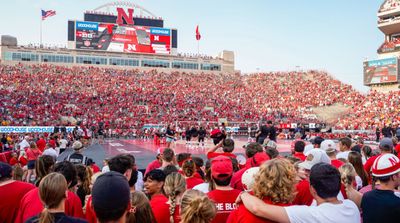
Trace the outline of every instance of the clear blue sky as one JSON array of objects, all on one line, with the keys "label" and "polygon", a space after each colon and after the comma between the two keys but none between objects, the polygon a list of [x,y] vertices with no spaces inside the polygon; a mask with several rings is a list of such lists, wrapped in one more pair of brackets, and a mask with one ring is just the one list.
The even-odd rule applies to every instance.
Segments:
[{"label": "clear blue sky", "polygon": [[[236,69],[246,72],[265,71],[281,71],[292,70],[299,66],[304,69],[323,69],[342,81],[351,84],[360,90],[367,91],[362,85],[362,63],[364,58],[375,59],[377,49],[383,41],[383,35],[377,28],[377,11],[383,0],[323,0],[288,0],[284,1],[260,0],[243,1],[221,0],[204,0],[200,1],[180,0],[163,1],[159,0],[138,0],[134,2],[142,6],[155,14],[164,18],[166,27],[178,28],[178,52],[197,53],[197,44],[195,40],[195,26],[199,23],[202,36],[200,47],[201,53],[214,55],[225,49],[234,51],[236,58]],[[0,11],[1,30],[0,34],[9,34],[17,37],[20,44],[39,43],[40,8],[57,10],[57,15],[46,20],[43,25],[43,43],[66,44],[67,40],[67,19],[74,19],[83,20],[83,12],[112,1],[108,0],[14,0],[3,2]]]}]

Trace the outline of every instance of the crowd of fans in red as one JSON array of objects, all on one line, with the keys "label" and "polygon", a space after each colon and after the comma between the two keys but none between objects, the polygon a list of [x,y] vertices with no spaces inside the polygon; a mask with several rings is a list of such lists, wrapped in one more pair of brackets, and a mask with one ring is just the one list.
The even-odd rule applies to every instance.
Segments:
[{"label": "crowd of fans in red", "polygon": [[[242,76],[238,74],[214,74],[208,73],[196,74],[175,72],[169,73],[154,71],[146,72],[135,70],[122,70],[88,67],[75,67],[71,68],[49,65],[20,65],[11,66],[0,65],[0,93],[3,97],[0,101],[1,125],[15,125],[50,126],[65,125],[78,119],[87,127],[103,122],[106,127],[126,132],[131,132],[147,123],[173,123],[177,121],[203,121],[216,122],[221,116],[232,122],[257,122],[262,119],[274,120],[278,123],[298,123],[319,122],[312,108],[340,103],[353,109],[360,115],[359,119],[362,123],[365,119],[362,111],[358,112],[359,104],[364,101],[365,97],[348,85],[344,84],[322,71],[265,73]],[[382,100],[378,106],[389,107],[397,104],[398,98],[393,96],[393,100]],[[343,128],[351,128],[346,119],[340,122]],[[372,100],[374,93],[366,98]]]},{"label": "crowd of fans in red", "polygon": [[[277,144],[271,139],[276,136],[263,125],[256,137],[266,137],[262,144],[250,143],[244,147],[245,154],[236,154],[235,143],[232,139],[222,137],[211,147],[206,150],[206,160],[188,153],[175,154],[174,150],[169,148],[159,149],[156,159],[148,164],[146,170],[142,172],[137,169],[134,155],[123,154],[112,157],[106,161],[101,169],[88,157],[83,154],[85,147],[79,136],[72,141],[65,141],[62,133],[34,138],[27,136],[21,138],[17,143],[20,149],[20,157],[14,155],[10,158],[0,160],[0,221],[5,223],[24,222],[31,223],[35,222],[110,223],[207,223],[282,222],[341,222],[345,223],[398,222],[400,207],[400,159],[396,156],[400,151],[400,146],[395,139],[383,138],[380,142],[378,150],[372,151],[370,147],[348,137],[340,138],[338,147],[332,140],[316,137],[311,140],[311,144],[298,138],[293,143],[292,153],[288,156],[284,156],[278,152]],[[60,153],[65,153],[63,160],[58,157]],[[60,151],[66,144],[70,149]],[[224,136],[224,131],[218,131],[220,136]],[[171,137],[178,136],[172,132]]]},{"label": "crowd of fans in red", "polygon": [[396,126],[400,123],[400,116],[398,115],[400,112],[400,91],[396,91],[387,93],[383,93],[375,91],[371,91],[366,97],[364,101],[351,109],[346,116],[339,120],[335,128],[338,129],[374,130],[378,127],[380,128],[391,125]]}]

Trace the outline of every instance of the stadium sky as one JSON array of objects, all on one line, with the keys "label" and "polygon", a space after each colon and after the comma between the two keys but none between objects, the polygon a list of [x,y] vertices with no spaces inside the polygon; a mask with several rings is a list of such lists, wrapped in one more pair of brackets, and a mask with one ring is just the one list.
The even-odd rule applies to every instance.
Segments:
[{"label": "stadium sky", "polygon": [[[260,0],[244,1],[220,0],[216,1],[208,0],[197,1],[179,0],[162,1],[158,0],[138,0],[133,2],[137,3],[155,14],[164,18],[164,27],[178,28],[178,51],[182,53],[197,53],[197,44],[195,38],[195,26],[199,23],[202,36],[200,44],[200,53],[215,55],[225,49],[234,51],[236,59],[236,68],[244,73],[262,71],[283,71],[299,69],[319,69],[326,70],[341,81],[351,84],[365,93],[368,89],[362,85],[363,73],[362,63],[365,58],[372,59],[377,58],[376,51],[383,41],[383,35],[377,28],[377,11],[383,0],[334,0],[329,1],[313,0],[300,1],[296,0],[277,1],[273,0]],[[19,44],[38,43],[40,34],[40,9],[51,10],[56,10],[57,15],[46,20],[43,24],[43,43],[65,45],[67,41],[67,19],[83,20],[83,12],[97,7],[113,0],[14,0],[12,1],[3,1],[0,11],[1,26],[0,35],[8,34],[18,37]]]}]

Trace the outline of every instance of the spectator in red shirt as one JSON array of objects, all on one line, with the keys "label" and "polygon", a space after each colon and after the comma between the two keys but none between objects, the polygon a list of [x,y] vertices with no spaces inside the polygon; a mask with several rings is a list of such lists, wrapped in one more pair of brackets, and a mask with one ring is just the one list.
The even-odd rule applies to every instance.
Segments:
[{"label": "spectator in red shirt", "polygon": [[[145,191],[150,198],[150,205],[154,214],[154,215],[156,222],[162,222],[163,218],[164,220],[167,215],[169,220],[169,214],[167,202],[168,202],[168,198],[163,194],[163,188],[166,177],[165,173],[161,170],[160,169],[156,169],[151,171],[145,176],[144,181],[144,187]],[[165,208],[160,208],[160,207],[164,207]]]},{"label": "spectator in red shirt", "polygon": [[[18,211],[18,216],[16,220],[17,223],[23,223],[28,219],[32,217],[41,213],[44,207],[40,200],[38,188],[35,188],[26,194],[21,200],[20,207]],[[69,190],[68,191],[67,199],[65,201],[65,211],[66,215],[73,217],[82,218],[84,217],[81,202],[78,196],[74,193]],[[70,188],[76,185],[71,185],[75,180],[77,175],[75,167],[73,164],[67,161],[62,161],[64,162],[57,163],[54,168],[54,171],[63,174]]]},{"label": "spectator in red shirt", "polygon": [[91,169],[93,174],[100,172],[100,169],[93,160],[94,159],[89,158],[87,161],[88,167],[92,168]]},{"label": "spectator in red shirt", "polygon": [[260,144],[256,143],[249,143],[249,144],[245,146],[245,154],[247,158],[245,167],[234,173],[234,174],[231,180],[231,187],[238,190],[244,190],[244,188],[242,182],[242,176],[244,172],[248,169],[252,167],[260,166],[263,162],[270,159],[268,155],[264,152],[262,147]]},{"label": "spectator in red shirt", "polygon": [[179,210],[180,206],[180,202],[183,194],[186,190],[186,182],[184,178],[181,174],[177,173],[171,173],[171,174],[167,176],[165,181],[164,188],[165,193],[168,197],[168,201],[166,205],[163,205],[159,207],[161,208],[165,208],[166,206],[166,213],[169,213],[161,220],[163,221],[157,221],[157,223],[176,223],[180,222]]},{"label": "spectator in red shirt", "polygon": [[[289,206],[293,200],[295,192],[294,187],[296,179],[296,172],[294,167],[287,159],[274,159],[268,161],[262,165],[260,167],[259,173],[256,175],[252,193],[258,198],[262,200],[267,204],[271,204],[281,206]],[[256,216],[246,209],[245,205],[240,205],[238,209],[232,212],[227,222],[229,223],[260,222],[273,222]]]},{"label": "spectator in red shirt", "polygon": [[18,212],[19,204],[23,196],[31,190],[35,188],[32,184],[29,184],[24,182],[16,181],[12,179],[12,167],[8,164],[0,161],[0,195],[1,199],[0,206],[0,216],[1,222],[8,223],[14,223]]},{"label": "spectator in red shirt", "polygon": [[157,169],[161,167],[162,163],[162,159],[163,149],[161,148],[157,150],[157,153],[156,160],[155,160],[151,162],[147,165],[146,170],[144,175],[146,176],[149,172],[155,169]]},{"label": "spectator in red shirt", "polygon": [[110,171],[99,176],[93,186],[92,195],[92,204],[98,220],[98,222],[126,222],[126,217],[130,204],[130,189],[126,177],[119,173],[114,171]]},{"label": "spectator in red shirt", "polygon": [[13,166],[19,163],[18,158],[18,157],[17,153],[13,152],[11,154],[11,159],[10,157],[9,163],[12,167]]},{"label": "spectator in red shirt", "polygon": [[[208,159],[211,159],[220,155],[224,155],[230,157],[236,158],[236,155],[233,154],[233,152],[235,144],[233,140],[231,139],[223,139],[225,140],[221,140],[217,145],[212,148],[208,150],[207,150],[206,154]],[[222,152],[220,151],[216,151],[220,148],[222,148]]]},{"label": "spectator in red shirt", "polygon": [[194,161],[191,159],[189,159],[183,162],[182,171],[184,176],[186,180],[186,183],[187,189],[191,189],[197,185],[204,183],[204,180],[199,177],[199,175],[196,170],[196,166]]},{"label": "spectator in red shirt", "polygon": [[[46,146],[46,140],[45,140],[43,135],[40,135],[40,139],[36,142],[37,148],[42,152],[43,152]],[[55,148],[54,146],[53,148]]]},{"label": "spectator in red shirt", "polygon": [[211,170],[212,182],[214,183],[215,189],[211,191],[207,194],[210,199],[214,202],[217,209],[217,214],[212,223],[226,222],[229,215],[233,210],[236,210],[236,205],[235,201],[237,197],[241,191],[234,189],[230,186],[230,182],[233,174],[233,167],[232,162],[230,158],[225,156],[219,156],[212,159],[211,164]]},{"label": "spectator in red shirt", "polygon": [[216,209],[215,205],[204,193],[197,190],[187,190],[183,195],[181,202],[181,223],[210,223],[216,214]]},{"label": "spectator in red shirt", "polygon": [[302,161],[304,161],[306,157],[303,152],[304,152],[305,146],[305,145],[304,141],[300,140],[299,140],[295,142],[294,147],[294,152],[293,156],[301,160]]},{"label": "spectator in red shirt", "polygon": [[27,167],[28,165],[28,170],[26,178],[26,182],[30,182],[31,180],[31,176],[34,175],[35,175],[34,168],[35,170],[35,164],[36,160],[42,153],[37,147],[35,142],[31,142],[30,145],[30,149],[29,147],[26,151],[26,153],[28,161]]},{"label": "spectator in red shirt", "polygon": [[379,146],[380,154],[373,156],[368,159],[364,165],[364,168],[367,173],[370,174],[374,162],[379,155],[384,154],[393,153],[393,142],[391,138],[383,138],[380,142]]},{"label": "spectator in red shirt", "polygon": [[184,161],[190,158],[191,158],[191,154],[189,153],[179,153],[178,155],[177,153],[176,159],[178,164],[181,169],[182,166]]},{"label": "spectator in red shirt", "polygon": [[310,192],[310,189],[309,178],[311,167],[318,163],[326,163],[330,164],[331,162],[327,154],[321,149],[313,149],[311,150],[310,150],[305,161],[298,164],[298,175],[301,179],[296,185],[296,195],[293,204],[298,205],[311,205],[313,201],[313,198]]}]

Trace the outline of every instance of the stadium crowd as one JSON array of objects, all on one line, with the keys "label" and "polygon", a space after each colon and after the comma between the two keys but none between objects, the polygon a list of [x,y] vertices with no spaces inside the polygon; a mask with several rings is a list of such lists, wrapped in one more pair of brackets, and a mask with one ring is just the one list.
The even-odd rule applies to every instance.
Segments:
[{"label": "stadium crowd", "polygon": [[366,97],[363,102],[356,106],[351,110],[343,117],[337,122],[336,129],[374,130],[378,127],[382,128],[386,126],[392,125],[397,128],[398,124],[400,124],[400,116],[398,115],[400,112],[400,91],[391,92],[387,93],[383,93],[375,91],[371,91]]},{"label": "stadium crowd", "polygon": [[88,67],[65,67],[49,65],[18,65],[13,66],[0,65],[0,92],[3,97],[0,101],[1,125],[22,126],[55,126],[73,124],[80,120],[87,128],[103,123],[106,128],[111,128],[126,135],[148,123],[170,123],[178,121],[199,121],[216,122],[221,116],[232,122],[257,122],[261,120],[274,120],[278,123],[303,123],[319,121],[312,108],[340,103],[351,108],[357,109],[357,105],[364,101],[364,96],[353,89],[321,71],[297,72],[283,72],[247,75],[231,74],[218,75],[209,73],[193,74],[176,72],[168,73],[153,71],[146,72]]},{"label": "stadium crowd", "polygon": [[[206,149],[206,160],[189,153],[175,154],[174,150],[167,147],[159,149],[156,159],[148,164],[146,170],[138,171],[134,155],[120,154],[106,160],[101,168],[95,164],[91,158],[83,155],[86,145],[83,138],[79,136],[71,140],[65,140],[62,133],[36,137],[24,136],[17,142],[19,150],[12,150],[12,156],[4,158],[0,155],[0,221],[5,223],[18,222],[77,222],[102,223],[115,222],[166,223],[279,222],[365,222],[398,222],[400,210],[400,160],[395,154],[400,154],[400,146],[394,138],[384,138],[380,141],[378,150],[372,151],[369,146],[346,137],[340,139],[338,146],[331,140],[320,137],[313,138],[310,145],[299,137],[294,141],[292,153],[288,155],[279,154],[277,145],[274,141],[276,136],[269,122],[257,132],[258,142],[249,143],[244,147],[245,159],[241,160],[235,149],[235,141],[226,137],[224,130],[214,131],[211,136],[215,140],[215,146]],[[176,133],[170,130],[168,136],[177,137]],[[64,152],[69,153],[60,160],[59,154]],[[64,145],[74,151],[65,150]]]}]

